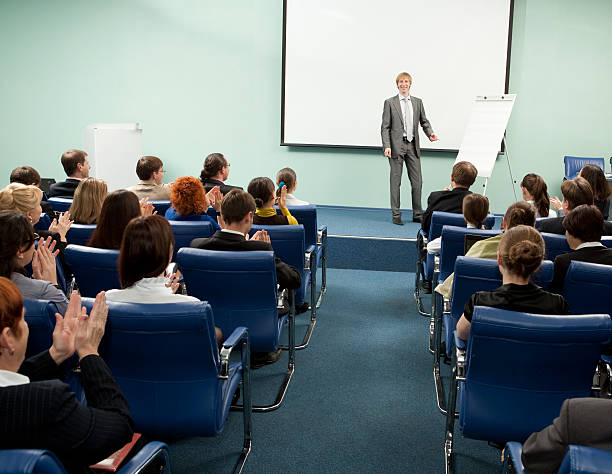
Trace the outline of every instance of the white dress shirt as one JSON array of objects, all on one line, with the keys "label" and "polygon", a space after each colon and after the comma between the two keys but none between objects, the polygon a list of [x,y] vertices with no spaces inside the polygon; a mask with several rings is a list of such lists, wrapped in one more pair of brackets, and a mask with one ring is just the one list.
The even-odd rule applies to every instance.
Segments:
[{"label": "white dress shirt", "polygon": [[309,205],[309,203],[305,201],[303,201],[297,198],[292,194],[288,193],[286,196],[286,204],[288,207],[293,206],[304,206]]},{"label": "white dress shirt", "polygon": [[5,387],[26,384],[31,382],[28,377],[24,375],[15,372],[4,370],[0,370],[0,387]]},{"label": "white dress shirt", "polygon": [[135,303],[168,303],[184,301],[200,301],[196,298],[191,296],[173,293],[171,288],[165,286],[168,280],[164,277],[152,277],[150,278],[143,278],[129,287],[124,289],[114,289],[106,291],[106,297],[107,301]]},{"label": "white dress shirt", "polygon": [[[413,109],[411,101],[410,96],[405,98],[400,94],[397,96],[399,97],[402,114],[402,116],[404,119],[404,136],[407,136],[408,141],[412,141],[414,137],[413,134]],[[406,105],[409,108],[406,111]]]}]

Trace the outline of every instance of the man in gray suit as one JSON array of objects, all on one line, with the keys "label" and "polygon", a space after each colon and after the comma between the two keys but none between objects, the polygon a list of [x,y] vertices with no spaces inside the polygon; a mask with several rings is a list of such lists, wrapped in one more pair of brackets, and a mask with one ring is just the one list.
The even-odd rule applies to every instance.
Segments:
[{"label": "man in gray suit", "polygon": [[412,189],[413,222],[421,222],[423,212],[421,202],[422,179],[420,161],[420,152],[418,128],[419,123],[431,142],[438,140],[426,116],[421,99],[409,95],[412,81],[410,74],[403,72],[396,77],[396,84],[399,91],[398,95],[385,100],[381,128],[381,132],[384,155],[389,159],[390,169],[390,198],[393,220],[393,224],[402,225],[400,209],[400,188],[404,162],[405,162]]}]

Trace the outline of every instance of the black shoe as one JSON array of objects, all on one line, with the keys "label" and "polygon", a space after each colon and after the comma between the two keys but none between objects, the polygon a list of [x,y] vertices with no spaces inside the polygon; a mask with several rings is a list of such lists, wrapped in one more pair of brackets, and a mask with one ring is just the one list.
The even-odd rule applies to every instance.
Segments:
[{"label": "black shoe", "polygon": [[299,304],[295,306],[295,313],[298,314],[304,313],[310,309],[310,307],[309,303],[305,302],[301,303],[303,304]]},{"label": "black shoe", "polygon": [[423,218],[422,214],[414,214],[412,219],[414,223],[415,222],[421,223],[423,222]]},{"label": "black shoe", "polygon": [[421,288],[422,293],[427,294],[431,294],[432,292],[432,285],[431,281],[425,280],[423,280],[422,283],[422,290]]},{"label": "black shoe", "polygon": [[393,217],[393,224],[398,225],[404,225],[401,219],[401,217]]},{"label": "black shoe", "polygon": [[280,358],[282,354],[282,349],[279,348],[277,351],[271,352],[251,352],[251,369],[258,369],[264,366],[277,362]]}]

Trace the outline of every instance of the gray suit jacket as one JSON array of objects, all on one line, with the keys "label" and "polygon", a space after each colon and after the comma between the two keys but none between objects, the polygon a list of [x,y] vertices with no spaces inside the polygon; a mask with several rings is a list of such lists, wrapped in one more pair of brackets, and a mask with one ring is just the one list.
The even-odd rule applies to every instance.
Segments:
[{"label": "gray suit jacket", "polygon": [[[393,96],[393,97],[386,99],[384,103],[381,130],[383,149],[391,148],[392,158],[396,158],[401,146],[403,140],[404,126],[400,102],[398,95]],[[434,132],[426,116],[421,99],[410,95],[413,111],[413,133],[417,155],[420,159],[420,147],[418,129],[419,122],[426,135],[430,137]]]}]

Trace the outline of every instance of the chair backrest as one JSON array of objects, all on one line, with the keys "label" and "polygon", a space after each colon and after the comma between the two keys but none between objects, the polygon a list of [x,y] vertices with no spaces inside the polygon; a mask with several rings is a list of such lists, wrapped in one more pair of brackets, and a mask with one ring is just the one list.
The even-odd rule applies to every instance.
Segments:
[{"label": "chair backrest", "polygon": [[612,466],[612,451],[585,446],[573,445],[569,445],[569,448],[565,455],[557,473],[558,474],[605,474],[610,472],[610,466]]},{"label": "chair backrest", "polygon": [[[438,211],[434,211],[432,215],[430,227],[428,234],[428,238],[430,241],[441,236],[444,225],[466,228],[467,224],[464,219],[462,213],[454,213]],[[487,229],[491,229],[495,223],[495,215],[489,214],[485,220],[484,225]]]},{"label": "chair backrest", "polygon": [[593,164],[598,166],[605,171],[605,161],[603,157],[590,158],[586,157],[564,156],[565,176],[566,179],[574,179],[578,174],[583,167],[588,164]]},{"label": "chair backrest", "polygon": [[276,291],[277,285],[274,253],[270,251],[247,251],[243,252],[225,251],[214,251],[191,248],[181,248],[177,255],[177,262],[185,280],[188,294],[210,303],[215,312],[215,322],[225,335],[229,335],[236,327],[243,326],[248,328],[251,347],[253,351],[268,352],[277,349],[280,332]]},{"label": "chair backrest", "polygon": [[306,286],[309,280],[307,275],[309,271],[304,268],[305,260],[305,236],[304,225],[299,225],[267,226],[253,225],[250,231],[251,236],[258,230],[266,230],[270,237],[272,247],[276,256],[286,263],[296,268],[300,273],[302,281],[301,287],[297,289],[295,297],[296,303],[300,303],[304,301],[304,294]]},{"label": "chair backrest", "polygon": [[458,256],[464,255],[465,243],[465,235],[477,235],[481,236],[492,237],[500,234],[502,230],[491,230],[469,229],[463,226],[459,227],[455,226],[444,225],[442,229],[442,244],[440,254],[440,280],[443,281],[453,272],[455,261]]},{"label": "chair backrest", "polygon": [[466,378],[461,395],[459,425],[464,436],[496,442],[502,444],[509,440],[524,441],[530,434],[547,426],[557,417],[563,402],[566,398],[586,397],[590,395],[593,374],[600,356],[602,345],[612,336],[612,321],[608,315],[599,314],[581,315],[540,315],[516,312],[486,307],[476,307],[472,319],[466,355]]},{"label": "chair backrest", "polygon": [[543,232],[541,234],[545,244],[545,255],[548,260],[554,261],[555,257],[561,254],[566,253],[571,251],[565,235],[547,233]]},{"label": "chair backrest", "polygon": [[55,325],[55,314],[57,311],[55,304],[49,301],[41,300],[28,300],[24,300],[25,319],[29,327],[29,333],[26,354],[26,358],[32,356],[49,349],[52,344],[52,336]]},{"label": "chair backrest", "polygon": [[601,241],[602,244],[608,248],[612,248],[612,236],[602,236]]},{"label": "chair backrest", "polygon": [[77,245],[68,245],[65,250],[65,257],[66,261],[71,268],[74,275],[80,292],[82,296],[93,297],[99,292],[111,289],[120,288],[119,278],[117,264],[119,254],[119,250],[107,249],[102,249]]},{"label": "chair backrest", "polygon": [[157,201],[151,201],[151,204],[153,204],[154,208],[157,212],[157,214],[163,217],[165,214],[167,210],[171,205],[171,202],[168,200],[159,200]]},{"label": "chair backrest", "polygon": [[66,474],[65,468],[55,454],[48,450],[34,449],[2,449],[0,452],[0,474]]},{"label": "chair backrest", "polygon": [[50,216],[45,213],[42,213],[38,222],[34,225],[34,229],[39,230],[48,230],[52,222],[54,216]]},{"label": "chair backrest", "polygon": [[192,240],[196,238],[206,238],[212,236],[215,231],[211,222],[207,221],[169,221],[174,235],[175,243],[173,253],[173,261],[175,261],[178,250],[184,247],[189,247]]},{"label": "chair backrest", "polygon": [[[109,310],[105,333],[100,346],[100,353],[129,402],[131,414],[135,424],[135,430],[150,435],[163,437],[184,436],[212,436],[218,434],[222,420],[216,408],[220,390],[217,380],[219,373],[219,356],[215,335],[213,314],[209,304],[200,301],[156,304],[112,302],[108,302]],[[83,304],[90,310],[95,300],[84,297]]]},{"label": "chair backrest", "polygon": [[55,212],[64,212],[68,211],[73,202],[73,198],[52,197],[48,199],[48,201],[52,207]]},{"label": "chair backrest", "polygon": [[575,314],[590,313],[605,313],[612,314],[612,266],[608,265],[599,264],[576,261],[571,261],[565,277],[563,288],[563,295],[566,299],[570,308],[571,313]]},{"label": "chair backrest", "polygon": [[91,236],[95,230],[97,226],[94,224],[77,224],[73,223],[70,228],[66,234],[66,239],[69,244],[81,245],[84,246],[88,243]]},{"label": "chair backrest", "polygon": [[288,208],[292,216],[296,218],[299,224],[303,225],[305,236],[305,246],[306,248],[313,244],[317,249],[317,243],[318,239],[317,234],[318,229],[317,218],[317,209],[315,205],[309,204],[311,205],[288,207]]}]

